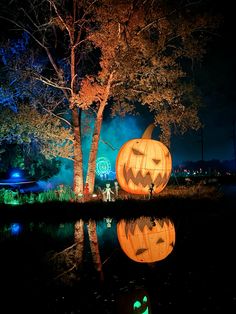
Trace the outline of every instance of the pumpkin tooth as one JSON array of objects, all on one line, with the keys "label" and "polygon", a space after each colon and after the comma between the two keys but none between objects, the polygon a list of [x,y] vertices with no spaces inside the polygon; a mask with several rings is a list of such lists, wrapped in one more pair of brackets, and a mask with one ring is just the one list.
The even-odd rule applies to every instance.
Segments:
[{"label": "pumpkin tooth", "polygon": [[146,174],[146,169],[140,168],[142,169],[139,169],[138,173],[139,171],[139,175],[140,175],[144,178]]},{"label": "pumpkin tooth", "polygon": [[134,167],[133,169],[132,167],[133,176],[136,178],[140,170],[140,169]]},{"label": "pumpkin tooth", "polygon": [[155,172],[150,172],[151,182],[150,184],[155,182],[155,178],[156,176]]}]

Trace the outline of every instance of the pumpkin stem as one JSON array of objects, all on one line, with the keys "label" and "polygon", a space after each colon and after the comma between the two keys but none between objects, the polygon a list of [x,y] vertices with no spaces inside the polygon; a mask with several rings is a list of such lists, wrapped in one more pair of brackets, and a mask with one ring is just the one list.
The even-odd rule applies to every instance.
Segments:
[{"label": "pumpkin stem", "polygon": [[142,139],[151,139],[152,134],[153,130],[155,127],[155,125],[154,124],[150,124],[146,129],[142,136]]}]

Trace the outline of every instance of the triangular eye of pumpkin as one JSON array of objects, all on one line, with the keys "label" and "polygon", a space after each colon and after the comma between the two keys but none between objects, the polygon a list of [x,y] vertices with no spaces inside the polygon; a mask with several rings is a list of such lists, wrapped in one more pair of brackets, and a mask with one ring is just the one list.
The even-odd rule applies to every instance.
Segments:
[{"label": "triangular eye of pumpkin", "polygon": [[161,161],[158,159],[153,159],[153,161],[156,165],[157,164]]},{"label": "triangular eye of pumpkin", "polygon": [[143,302],[146,303],[147,301],[147,296],[144,296],[143,298]]},{"label": "triangular eye of pumpkin", "polygon": [[141,254],[146,251],[147,251],[147,248],[140,248],[136,251],[135,255],[137,256]]},{"label": "triangular eye of pumpkin", "polygon": [[162,238],[159,238],[156,243],[157,244],[165,242]]},{"label": "triangular eye of pumpkin", "polygon": [[133,153],[136,155],[145,155],[143,153],[138,150],[134,148],[132,148]]}]

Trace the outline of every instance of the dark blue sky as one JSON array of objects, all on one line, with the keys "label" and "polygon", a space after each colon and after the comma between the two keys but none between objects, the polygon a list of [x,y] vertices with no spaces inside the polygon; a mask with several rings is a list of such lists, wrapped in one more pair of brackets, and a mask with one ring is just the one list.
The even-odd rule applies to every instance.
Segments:
[{"label": "dark blue sky", "polygon": [[[236,46],[234,42],[236,35],[234,11],[232,2],[228,0],[225,1],[209,0],[210,6],[215,13],[221,14],[223,21],[219,29],[213,34],[212,39],[207,48],[207,53],[204,58],[201,66],[195,67],[194,74],[194,78],[202,95],[202,106],[199,113],[201,121],[204,125],[203,132],[203,159],[206,160],[218,159],[223,161],[234,159],[233,124],[236,119]],[[178,164],[186,160],[196,161],[202,159],[201,130],[198,131],[190,131],[183,135],[172,136],[171,145],[171,151],[174,164]],[[124,120],[119,122],[121,128],[123,128],[125,136],[130,136],[130,138],[135,134],[141,136],[143,131],[151,119],[142,117],[134,117],[133,131],[129,132],[127,128],[130,123]],[[156,129],[153,138],[158,138],[158,133]]]},{"label": "dark blue sky", "polygon": [[[214,2],[217,11],[223,15],[224,21],[218,32],[214,37],[208,48],[208,52],[204,59],[202,66],[195,72],[195,78],[202,93],[203,97],[202,107],[200,111],[201,120],[204,125],[203,134],[203,154],[204,160],[218,159],[223,160],[230,160],[234,158],[233,133],[233,123],[236,119],[236,57],[236,47],[234,43],[236,36],[236,32],[234,11],[232,7],[233,4],[229,1],[223,1],[219,2]],[[197,160],[201,159],[201,137],[200,132],[190,132],[186,135],[182,136],[174,137],[172,143],[172,152],[174,159],[179,161],[184,160]]]}]

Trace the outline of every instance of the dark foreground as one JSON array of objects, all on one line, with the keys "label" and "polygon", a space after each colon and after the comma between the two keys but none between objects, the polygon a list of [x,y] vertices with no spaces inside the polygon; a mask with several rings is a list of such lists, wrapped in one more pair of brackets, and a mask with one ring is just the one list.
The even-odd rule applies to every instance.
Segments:
[{"label": "dark foreground", "polygon": [[[165,198],[146,201],[138,200],[118,201],[111,203],[99,203],[95,202],[79,204],[67,203],[58,203],[18,206],[1,206],[0,211],[0,250],[1,254],[0,263],[1,294],[0,299],[0,313],[94,313],[150,313],[154,314],[173,313],[236,313],[236,265],[235,248],[236,232],[235,223],[236,213],[235,198],[231,196],[212,197],[208,198]],[[158,218],[168,217],[173,221],[176,233],[176,241],[172,252],[163,260],[153,263],[139,263],[129,259],[122,250],[117,238],[116,225],[123,218],[130,220],[143,216]],[[77,268],[73,270],[73,256],[64,255],[64,259],[60,259],[58,253],[73,245],[75,222],[81,219],[84,221],[85,235],[83,260]],[[87,222],[91,219],[96,221],[99,252],[103,270],[97,271],[98,267],[93,261],[88,239]],[[11,227],[13,223],[21,225],[14,234]],[[106,218],[112,218],[111,226],[108,228]],[[138,298],[146,304],[137,303],[134,308],[134,302]]]}]

